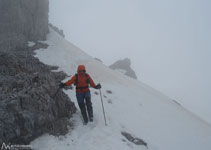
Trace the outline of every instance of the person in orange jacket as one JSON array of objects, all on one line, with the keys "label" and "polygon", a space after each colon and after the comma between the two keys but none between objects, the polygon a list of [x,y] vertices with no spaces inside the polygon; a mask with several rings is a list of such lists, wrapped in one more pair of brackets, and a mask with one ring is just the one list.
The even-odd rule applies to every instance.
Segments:
[{"label": "person in orange jacket", "polygon": [[[62,88],[66,86],[69,86],[74,83],[74,84],[76,87],[76,96],[79,107],[84,120],[84,124],[87,124],[88,122],[88,118],[89,116],[89,121],[93,122],[93,109],[91,100],[91,96],[89,88],[89,85],[96,89],[100,89],[101,87],[101,85],[99,84],[96,85],[92,79],[89,74],[86,73],[86,69],[84,65],[79,65],[77,70],[77,74],[74,75],[70,80],[65,83],[60,83],[60,87]],[[87,117],[87,113],[88,111],[88,115]]]}]

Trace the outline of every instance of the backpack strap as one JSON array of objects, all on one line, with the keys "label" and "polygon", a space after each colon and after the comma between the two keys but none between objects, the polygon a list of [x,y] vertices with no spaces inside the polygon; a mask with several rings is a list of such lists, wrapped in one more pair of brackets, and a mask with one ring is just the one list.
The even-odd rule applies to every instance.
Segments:
[{"label": "backpack strap", "polygon": [[86,79],[86,83],[89,84],[90,84],[90,81],[87,73],[85,73]]},{"label": "backpack strap", "polygon": [[76,77],[74,85],[77,86],[78,82],[78,74],[75,74],[75,78]]}]

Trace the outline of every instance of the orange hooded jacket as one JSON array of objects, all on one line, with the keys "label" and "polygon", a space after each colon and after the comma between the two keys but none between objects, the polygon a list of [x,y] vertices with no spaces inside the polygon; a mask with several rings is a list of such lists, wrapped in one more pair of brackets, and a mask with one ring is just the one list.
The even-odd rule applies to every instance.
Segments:
[{"label": "orange hooded jacket", "polygon": [[[78,81],[76,87],[76,91],[77,93],[81,93],[85,92],[90,91],[88,87],[88,84],[86,81],[87,79],[85,74],[86,70],[84,65],[79,65],[78,68],[77,73],[78,71]],[[70,80],[65,83],[68,87],[69,86],[74,83],[75,83],[76,77],[76,75],[74,75]],[[96,87],[96,85],[90,76],[90,75],[87,74],[88,76],[89,81],[91,86],[94,88]],[[86,87],[88,88],[80,88],[82,87]]]}]

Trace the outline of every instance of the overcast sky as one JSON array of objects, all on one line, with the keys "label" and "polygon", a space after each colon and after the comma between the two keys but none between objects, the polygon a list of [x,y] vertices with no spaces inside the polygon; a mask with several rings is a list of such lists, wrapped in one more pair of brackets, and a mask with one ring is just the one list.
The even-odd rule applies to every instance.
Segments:
[{"label": "overcast sky", "polygon": [[50,22],[64,30],[67,39],[90,55],[99,58],[107,65],[111,64],[115,61],[127,57],[132,60],[132,66],[140,80],[161,91],[173,99],[175,99],[182,104],[207,120],[211,123],[211,44],[211,0],[50,0]]}]

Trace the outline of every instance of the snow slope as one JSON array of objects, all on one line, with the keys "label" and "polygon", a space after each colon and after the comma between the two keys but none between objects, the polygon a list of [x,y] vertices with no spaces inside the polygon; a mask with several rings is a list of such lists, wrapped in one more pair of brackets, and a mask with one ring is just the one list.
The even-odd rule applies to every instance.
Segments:
[{"label": "snow slope", "polygon": [[[50,46],[46,49],[40,49],[36,51],[36,57],[46,64],[59,66],[59,70],[65,71],[69,76],[74,74],[79,64],[86,64],[87,71],[92,77],[96,83],[101,83],[104,103],[108,126],[105,126],[104,123],[100,96],[94,93],[98,90],[91,89],[93,107],[94,109],[94,122],[84,126],[81,121],[79,110],[72,119],[74,123],[74,129],[70,129],[69,133],[64,136],[56,137],[46,134],[31,142],[34,149],[49,150],[65,150],[69,149],[76,150],[125,150],[136,149],[143,150],[147,149],[154,150],[211,150],[211,126],[207,124],[189,112],[166,96],[141,82],[125,76],[121,73],[112,70],[102,64],[88,55],[72,44],[66,41],[55,32],[51,30],[46,42]],[[148,143],[148,148],[136,145],[128,141],[121,134],[122,131],[126,131]],[[77,104],[75,94],[75,90],[64,90],[67,95]],[[107,89],[113,92],[110,95],[107,91]]]}]

